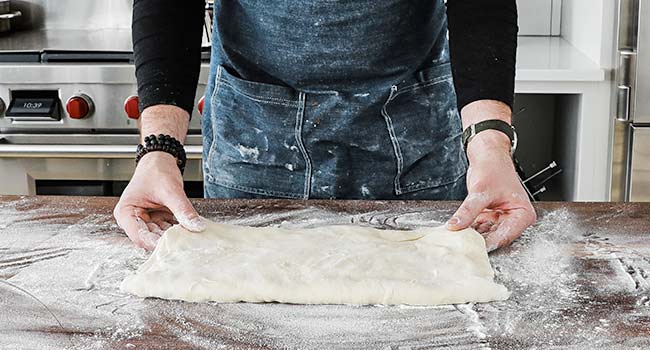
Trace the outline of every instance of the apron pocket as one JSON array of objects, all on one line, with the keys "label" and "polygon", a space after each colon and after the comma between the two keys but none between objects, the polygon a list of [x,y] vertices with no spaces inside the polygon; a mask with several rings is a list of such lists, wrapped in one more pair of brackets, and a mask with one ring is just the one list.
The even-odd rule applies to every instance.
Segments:
[{"label": "apron pocket", "polygon": [[214,137],[207,156],[206,175],[206,182],[244,192],[268,196],[290,198],[305,198],[308,193],[306,189],[306,173],[309,166],[299,133],[304,111],[304,94],[287,87],[244,80],[227,71],[224,67],[219,66],[217,70],[216,87],[211,100],[211,118]]},{"label": "apron pocket", "polygon": [[449,64],[447,63],[416,72],[417,81],[413,82],[406,82],[394,88],[382,111],[393,144],[397,165],[397,173],[394,181],[395,191],[397,195],[454,183],[465,175],[467,164],[461,142],[462,126],[456,103],[456,97]]}]

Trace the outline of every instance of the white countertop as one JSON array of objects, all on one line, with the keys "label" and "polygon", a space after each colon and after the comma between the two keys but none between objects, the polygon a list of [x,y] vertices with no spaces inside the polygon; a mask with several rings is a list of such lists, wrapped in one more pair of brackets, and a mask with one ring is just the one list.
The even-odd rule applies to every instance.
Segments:
[{"label": "white countertop", "polygon": [[561,37],[519,37],[516,71],[516,81],[545,81],[549,82],[590,81],[604,81],[606,77],[606,71]]}]

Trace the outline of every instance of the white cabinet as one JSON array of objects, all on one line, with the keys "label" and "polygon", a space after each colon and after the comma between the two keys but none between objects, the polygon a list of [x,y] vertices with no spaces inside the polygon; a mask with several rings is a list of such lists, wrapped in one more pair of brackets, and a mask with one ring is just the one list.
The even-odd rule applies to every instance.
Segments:
[{"label": "white cabinet", "polygon": [[[522,147],[517,153],[517,157],[528,175],[543,167],[552,159],[565,171],[548,184],[549,192],[541,196],[541,200],[602,201],[610,199],[611,172],[613,153],[610,147],[613,142],[612,76],[615,24],[616,0],[516,0],[518,5],[520,34],[517,60],[516,91],[517,95],[514,122],[519,128]],[[650,0],[633,0],[642,3]]]},{"label": "white cabinet", "polygon": [[519,16],[519,34],[526,36],[555,36],[560,34],[562,0],[517,0]]}]

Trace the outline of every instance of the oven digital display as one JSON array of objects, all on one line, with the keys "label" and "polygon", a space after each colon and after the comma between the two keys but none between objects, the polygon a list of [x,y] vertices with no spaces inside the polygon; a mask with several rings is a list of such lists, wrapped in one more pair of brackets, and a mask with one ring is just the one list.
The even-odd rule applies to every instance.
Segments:
[{"label": "oven digital display", "polygon": [[21,114],[48,114],[51,110],[55,102],[51,99],[26,99],[20,98],[14,100],[14,104],[12,110],[14,113]]},{"label": "oven digital display", "polygon": [[55,121],[60,119],[60,101],[57,90],[14,90],[12,93],[12,100],[6,112],[6,116],[11,118],[15,121]]}]

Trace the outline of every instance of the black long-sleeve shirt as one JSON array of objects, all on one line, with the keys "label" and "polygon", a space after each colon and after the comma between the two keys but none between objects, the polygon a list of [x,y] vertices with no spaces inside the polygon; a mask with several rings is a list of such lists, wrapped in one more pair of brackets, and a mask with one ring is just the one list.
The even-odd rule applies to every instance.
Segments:
[{"label": "black long-sleeve shirt", "polygon": [[[133,11],[133,35],[134,55],[141,109],[158,104],[176,105],[191,113],[193,107],[200,66],[202,30],[205,6],[204,0],[135,0]],[[447,14],[451,62],[459,109],[474,101],[488,99],[501,101],[512,107],[513,101],[516,51],[517,43],[517,15],[516,0],[447,0]]]}]

